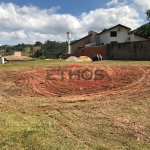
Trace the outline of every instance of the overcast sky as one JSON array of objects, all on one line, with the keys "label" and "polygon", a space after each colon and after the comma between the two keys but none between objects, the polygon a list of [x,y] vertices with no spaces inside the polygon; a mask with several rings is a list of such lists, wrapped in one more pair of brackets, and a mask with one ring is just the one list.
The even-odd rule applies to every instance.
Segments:
[{"label": "overcast sky", "polygon": [[145,11],[150,8],[150,0],[103,0],[42,0],[25,0],[27,1],[19,0],[8,0],[2,1],[0,0],[0,46],[5,44],[10,45],[20,44],[19,43],[33,44],[37,41],[41,41],[43,44],[46,40],[57,41],[66,41],[66,31],[70,31],[72,34],[72,41],[87,35],[89,30],[94,30],[99,32],[105,28],[108,28],[120,24],[124,25],[131,28],[132,30],[137,28],[143,24],[147,23],[145,15]]}]

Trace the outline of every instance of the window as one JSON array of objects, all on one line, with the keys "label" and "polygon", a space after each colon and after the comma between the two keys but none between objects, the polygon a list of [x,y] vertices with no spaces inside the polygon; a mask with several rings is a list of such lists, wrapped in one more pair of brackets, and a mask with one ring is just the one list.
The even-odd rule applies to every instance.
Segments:
[{"label": "window", "polygon": [[117,31],[111,31],[110,33],[110,37],[117,37]]}]

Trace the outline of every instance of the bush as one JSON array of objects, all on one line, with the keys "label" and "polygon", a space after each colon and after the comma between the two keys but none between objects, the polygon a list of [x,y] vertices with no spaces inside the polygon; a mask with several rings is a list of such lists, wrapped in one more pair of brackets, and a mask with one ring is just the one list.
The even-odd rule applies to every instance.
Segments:
[{"label": "bush", "polygon": [[42,60],[47,59],[45,58],[47,57],[43,56],[38,57]]}]

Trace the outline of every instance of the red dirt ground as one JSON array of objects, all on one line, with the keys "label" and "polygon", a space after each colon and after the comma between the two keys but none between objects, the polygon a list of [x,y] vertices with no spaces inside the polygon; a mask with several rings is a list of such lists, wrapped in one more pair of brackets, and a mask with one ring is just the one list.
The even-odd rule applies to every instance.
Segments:
[{"label": "red dirt ground", "polygon": [[[146,93],[150,91],[150,67],[126,66],[121,66],[117,67],[117,66],[112,67],[108,66],[88,66],[82,65],[84,66],[73,66],[67,67],[69,66],[59,67],[52,67],[38,68],[33,70],[19,71],[5,72],[1,73],[0,86],[3,90],[4,93],[7,93],[13,96],[41,96],[64,97],[69,98],[78,97],[83,98],[87,97],[87,98],[91,95],[100,95],[98,96],[112,95],[116,94],[121,96],[131,96],[135,94],[142,94]],[[84,80],[81,76],[81,72],[86,69],[90,70],[93,74],[93,78],[88,81]],[[94,80],[94,73],[96,69],[102,70],[101,74],[105,77],[101,80]],[[75,76],[73,76],[72,80],[69,80],[69,71],[74,73],[78,70],[80,71],[80,80],[77,80]],[[91,76],[88,70],[83,73],[83,78],[87,78]],[[64,79],[61,81],[62,70],[64,70],[63,75]],[[69,85],[69,82],[75,82],[75,85]],[[55,78],[55,80],[50,80],[50,78]],[[54,74],[51,77],[50,73]]]}]

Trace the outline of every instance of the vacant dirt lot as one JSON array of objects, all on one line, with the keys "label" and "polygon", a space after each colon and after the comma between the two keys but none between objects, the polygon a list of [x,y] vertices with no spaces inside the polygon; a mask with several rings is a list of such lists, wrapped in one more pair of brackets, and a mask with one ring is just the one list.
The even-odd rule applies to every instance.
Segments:
[{"label": "vacant dirt lot", "polygon": [[89,95],[93,96],[106,95],[110,95],[129,96],[136,95],[142,93],[146,93],[150,91],[150,67],[127,67],[129,66],[112,67],[106,66],[100,67],[97,65],[91,66],[93,65],[85,66],[77,66],[73,65],[71,66],[55,67],[39,68],[32,70],[21,71],[13,72],[5,72],[1,74],[1,85],[3,88],[3,92],[6,92],[11,95],[16,96],[47,96],[63,97],[67,98],[68,97],[77,98],[81,99],[83,97],[88,96],[90,100]]},{"label": "vacant dirt lot", "polygon": [[[0,98],[0,108],[1,112],[0,117],[2,118],[0,122],[1,126],[0,131],[0,148],[9,149],[13,144],[13,149],[64,149],[79,149],[108,150],[141,149],[150,150],[150,94],[150,66],[115,66],[103,65],[103,66],[88,64],[90,65],[71,65],[43,67],[21,71],[6,71],[1,73],[0,84],[1,91]],[[18,131],[16,127],[21,130]],[[16,136],[17,133],[18,139]]]}]

